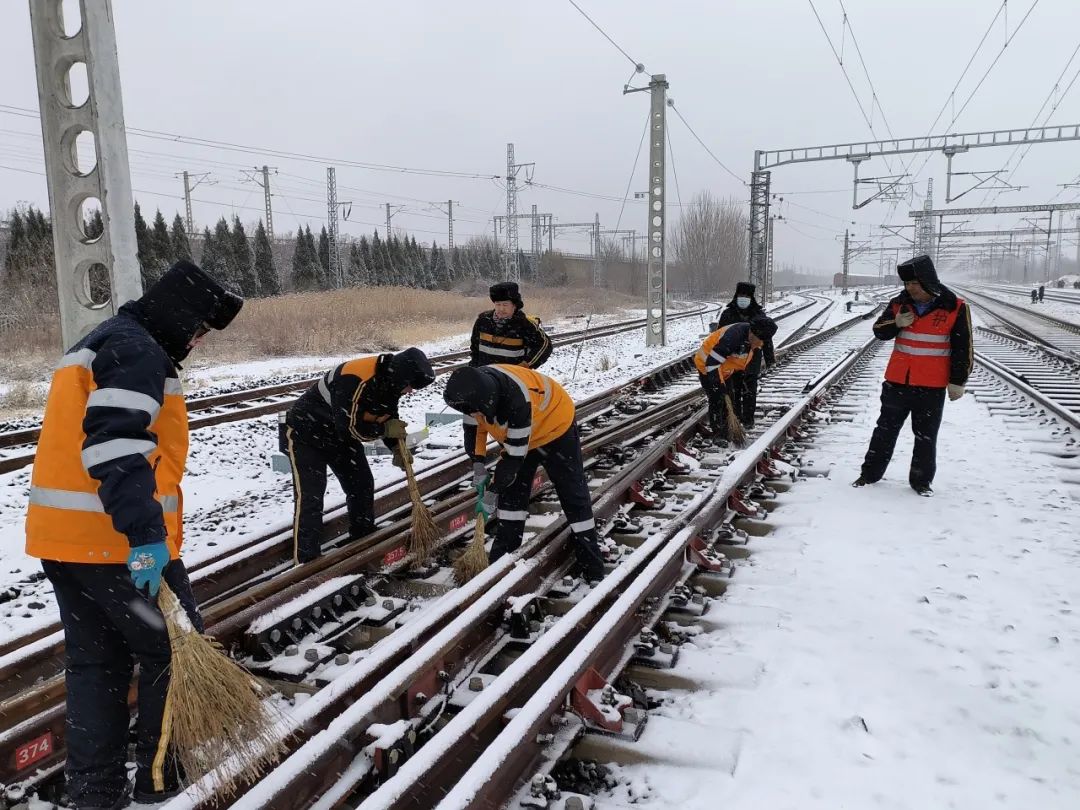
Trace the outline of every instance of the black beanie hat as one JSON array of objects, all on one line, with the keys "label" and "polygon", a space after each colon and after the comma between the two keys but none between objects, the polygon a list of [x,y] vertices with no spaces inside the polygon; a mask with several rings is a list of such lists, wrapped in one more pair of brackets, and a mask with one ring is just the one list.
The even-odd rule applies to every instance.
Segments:
[{"label": "black beanie hat", "polygon": [[766,316],[762,315],[753,319],[750,323],[750,332],[764,340],[769,340],[776,332],[778,328],[774,320]]},{"label": "black beanie hat", "polygon": [[933,262],[928,255],[919,255],[897,265],[897,271],[901,280],[905,282],[917,280],[928,294],[935,295],[940,294],[941,286]]},{"label": "black beanie hat", "polygon": [[518,284],[515,282],[501,282],[493,285],[489,289],[489,297],[492,302],[508,301],[513,303],[519,309],[523,308],[523,301],[521,297]]},{"label": "black beanie hat", "polygon": [[447,382],[444,392],[444,400],[448,406],[464,414],[479,412],[490,418],[494,418],[498,388],[491,374],[496,372],[488,372],[480,368],[466,367],[452,372]]},{"label": "black beanie hat", "polygon": [[190,341],[204,325],[219,330],[226,328],[240,311],[244,302],[243,298],[227,290],[201,268],[186,260],[179,260],[146,291],[138,303],[147,329],[164,349],[173,361],[178,363],[186,357]]},{"label": "black beanie hat", "polygon": [[737,297],[742,296],[753,297],[756,290],[756,286],[749,282],[738,282],[735,289],[735,296]]},{"label": "black beanie hat", "polygon": [[408,386],[418,390],[430,385],[435,379],[435,373],[428,358],[420,349],[412,347],[394,355],[390,362],[390,372],[394,380],[395,386],[400,390]]}]

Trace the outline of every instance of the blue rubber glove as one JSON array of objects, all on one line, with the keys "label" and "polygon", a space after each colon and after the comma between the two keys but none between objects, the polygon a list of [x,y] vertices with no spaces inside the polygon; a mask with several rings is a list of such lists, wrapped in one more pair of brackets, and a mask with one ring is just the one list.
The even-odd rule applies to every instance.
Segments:
[{"label": "blue rubber glove", "polygon": [[149,593],[151,597],[156,597],[159,591],[163,572],[170,559],[170,553],[165,542],[156,542],[132,548],[130,552],[127,564],[136,589],[141,590],[145,587],[149,587]]}]

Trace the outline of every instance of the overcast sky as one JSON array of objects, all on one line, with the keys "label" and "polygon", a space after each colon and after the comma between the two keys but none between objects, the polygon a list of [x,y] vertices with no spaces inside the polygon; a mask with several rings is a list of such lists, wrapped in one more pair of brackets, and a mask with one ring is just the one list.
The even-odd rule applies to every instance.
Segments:
[{"label": "overcast sky", "polygon": [[[644,228],[644,204],[630,201],[619,218],[625,191],[643,189],[644,154],[629,182],[648,107],[648,93],[622,95],[632,65],[566,0],[525,3],[502,0],[404,0],[398,3],[258,0],[113,0],[127,126],[326,158],[476,174],[478,179],[394,173],[338,165],[339,198],[354,202],[345,233],[368,233],[385,223],[384,202],[395,204],[394,223],[425,241],[446,242],[446,214],[422,201],[455,200],[455,237],[491,232],[491,214],[505,212],[504,174],[508,141],[536,182],[580,193],[526,186],[519,195],[519,212],[536,205],[562,222],[590,221],[598,211],[603,228]],[[678,189],[669,168],[670,202],[689,201],[700,189],[745,201],[754,149],[813,146],[874,138],[815,17],[816,7],[879,137],[926,135],[996,13],[997,20],[933,133],[1024,127],[1048,119],[1051,124],[1080,123],[1080,80],[1062,95],[1080,69],[1080,14],[1075,0],[1040,0],[1017,32],[1033,0],[985,0],[845,0],[849,26],[844,26],[840,0],[578,0],[579,5],[649,73],[666,73],[676,106],[715,156],[738,176],[725,172],[673,114],[668,122]],[[302,161],[129,135],[133,185],[144,210],[160,207],[169,219],[183,208],[180,170],[212,174],[194,193],[197,227],[235,213],[252,223],[262,214],[262,191],[241,172],[266,162],[280,171],[272,180],[275,228],[280,233],[305,223],[317,230],[326,220],[326,160]],[[931,175],[936,183],[935,205],[943,205],[945,158],[914,159],[916,198],[851,210],[851,166],[842,161],[780,167],[773,172],[773,191],[785,195],[775,233],[776,261],[839,270],[843,228],[878,239],[882,222],[907,225]],[[0,210],[22,201],[47,206],[39,122],[9,108],[38,108],[28,6],[24,0],[3,0],[0,9],[0,122]],[[1013,183],[1028,188],[1005,193],[973,191],[955,205],[1017,204],[1080,200],[1080,188],[1060,188],[1080,175],[1080,142],[1037,146],[1022,159],[1009,148],[976,150],[955,159],[956,172],[1016,167]],[[897,175],[906,161],[863,163],[861,176]],[[1005,228],[1021,224],[1020,217],[985,217],[966,227]],[[569,252],[589,249],[585,233],[558,238]],[[855,49],[858,43],[877,94],[875,102]],[[951,123],[996,57],[997,63],[955,122]],[[859,271],[878,266],[874,256]]]}]

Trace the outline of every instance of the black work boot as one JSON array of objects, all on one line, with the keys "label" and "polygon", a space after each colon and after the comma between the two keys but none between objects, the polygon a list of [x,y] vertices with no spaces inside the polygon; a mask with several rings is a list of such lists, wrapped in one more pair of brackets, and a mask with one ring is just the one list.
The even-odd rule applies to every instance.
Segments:
[{"label": "black work boot", "polygon": [[911,485],[912,489],[919,495],[923,497],[933,497],[933,491],[931,485],[926,483],[913,483]]},{"label": "black work boot", "polygon": [[873,482],[868,481],[864,476],[860,475],[851,485],[853,487],[860,488],[865,486]]}]

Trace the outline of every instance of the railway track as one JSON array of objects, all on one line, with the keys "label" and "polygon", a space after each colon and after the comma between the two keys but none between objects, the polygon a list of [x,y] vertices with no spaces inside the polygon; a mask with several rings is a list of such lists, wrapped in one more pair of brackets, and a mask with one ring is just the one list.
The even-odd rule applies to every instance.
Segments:
[{"label": "railway track", "polygon": [[[563,522],[535,515],[519,561],[504,559],[466,586],[445,592],[356,660],[347,646],[333,649],[343,659],[332,674],[313,669],[313,680],[328,683],[290,713],[294,752],[257,785],[233,801],[233,807],[294,808],[318,806],[429,807],[475,788],[461,806],[500,807],[559,739],[567,744],[588,726],[632,737],[646,716],[612,686],[618,669],[632,659],[663,667],[675,663],[677,648],[661,641],[652,628],[663,615],[700,616],[731,574],[728,543],[741,537],[729,524],[734,515],[761,517],[764,513],[752,499],[770,494],[762,478],[780,476],[773,455],[814,402],[880,344],[862,330],[836,329],[787,350],[785,361],[763,384],[763,410],[750,446],[740,451],[718,450],[699,441],[698,424],[705,411],[699,394],[676,392],[697,384],[690,372],[672,381],[674,396],[640,414],[614,446],[630,459],[600,468],[594,454],[591,469],[597,517],[604,525],[610,573],[594,590],[565,575],[569,563]],[[165,806],[172,809],[218,806],[199,784]],[[568,694],[579,721],[551,722]],[[304,653],[332,639],[297,644]],[[491,766],[498,772],[476,778],[476,769]]]},{"label": "railway track", "polygon": [[[315,381],[313,377],[251,389],[192,399],[188,402],[189,428],[195,430],[231,422],[255,418],[284,411],[292,404],[297,394],[303,392]],[[33,445],[37,441],[40,431],[39,426],[0,433],[0,474],[22,468],[33,463],[34,457]],[[588,329],[576,330],[552,337],[553,346],[559,347],[619,334],[641,328],[646,324],[643,318]],[[470,355],[467,350],[430,357],[437,374],[447,373],[464,365]],[[711,306],[703,304],[690,310],[669,315],[670,320],[703,316]],[[801,308],[814,305],[810,301]]]},{"label": "railway track", "polygon": [[1080,357],[1080,325],[1038,312],[1030,308],[997,299],[979,291],[963,288],[962,293],[980,312],[986,319],[995,321],[1001,329],[1043,346]]},{"label": "railway track", "polygon": [[[388,523],[362,543],[332,548],[341,539],[345,521],[340,509],[327,516],[326,533],[331,549],[318,563],[299,569],[290,567],[287,537],[281,534],[257,539],[192,569],[192,580],[210,629],[217,637],[239,649],[245,648],[242,632],[251,619],[346,574],[342,571],[401,571],[410,565],[402,543],[408,523],[407,493],[401,484],[379,494],[379,508]],[[4,645],[0,666],[4,701],[0,705],[0,760],[9,764],[8,772],[0,779],[16,795],[54,771],[62,761],[63,705],[62,636],[55,625]],[[436,500],[439,518],[451,541],[461,536],[471,510],[472,495],[458,491],[458,482],[468,474],[468,461],[460,455],[437,464],[421,476],[425,497]],[[689,356],[643,377],[633,387],[645,397],[650,389],[661,390],[681,376],[685,406],[698,397],[696,379],[685,371],[691,367]],[[593,398],[579,406],[584,429],[619,417],[621,391]],[[31,774],[20,774],[14,766],[27,743],[48,737],[53,755],[35,764]],[[247,648],[259,652],[259,645],[284,636],[274,628],[255,644],[248,639]],[[623,414],[624,430],[638,430],[637,417]],[[587,439],[586,452],[593,452],[594,441]],[[626,436],[620,432],[614,440],[622,441]],[[364,601],[373,597],[364,591]]]}]

